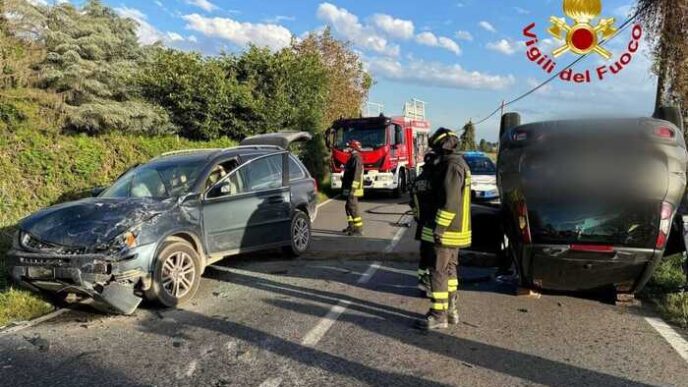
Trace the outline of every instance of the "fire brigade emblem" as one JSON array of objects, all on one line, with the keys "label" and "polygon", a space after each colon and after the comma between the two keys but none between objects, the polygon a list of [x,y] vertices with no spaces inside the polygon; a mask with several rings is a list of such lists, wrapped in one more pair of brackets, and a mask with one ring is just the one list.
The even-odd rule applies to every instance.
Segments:
[{"label": "fire brigade emblem", "polygon": [[611,59],[612,53],[599,45],[600,41],[608,38],[616,33],[615,18],[600,18],[596,25],[592,24],[595,19],[599,17],[602,11],[601,0],[563,0],[563,9],[566,16],[575,22],[570,26],[564,17],[559,18],[554,16],[550,17],[551,26],[548,30],[549,34],[565,44],[553,51],[553,57],[558,57],[569,51],[576,54],[583,55],[594,52],[606,59]]}]

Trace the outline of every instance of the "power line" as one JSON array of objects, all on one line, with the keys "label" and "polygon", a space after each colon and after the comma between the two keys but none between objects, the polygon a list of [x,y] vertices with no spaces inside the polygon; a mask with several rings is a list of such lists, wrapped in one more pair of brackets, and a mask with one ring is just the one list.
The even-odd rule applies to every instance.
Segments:
[{"label": "power line", "polygon": [[[531,89],[517,97],[507,102],[502,102],[497,108],[484,118],[474,123],[474,126],[480,125],[494,116],[498,112],[504,108],[517,102],[527,97],[543,87],[557,78],[565,71],[571,68],[581,61],[588,57],[591,53],[585,53],[558,72]],[[607,39],[603,40],[598,44],[603,47],[608,42],[616,37],[628,27],[634,20],[648,9],[653,3],[649,3],[642,8],[637,10],[635,14],[627,19],[624,23],[622,23],[615,33]]]}]

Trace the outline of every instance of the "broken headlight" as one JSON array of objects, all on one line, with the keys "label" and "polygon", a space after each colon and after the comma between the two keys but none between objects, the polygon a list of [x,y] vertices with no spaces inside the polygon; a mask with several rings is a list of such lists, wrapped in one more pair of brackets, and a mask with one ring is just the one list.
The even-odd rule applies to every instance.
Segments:
[{"label": "broken headlight", "polygon": [[118,249],[131,249],[137,246],[137,230],[132,230],[124,233],[115,238],[113,246]]}]

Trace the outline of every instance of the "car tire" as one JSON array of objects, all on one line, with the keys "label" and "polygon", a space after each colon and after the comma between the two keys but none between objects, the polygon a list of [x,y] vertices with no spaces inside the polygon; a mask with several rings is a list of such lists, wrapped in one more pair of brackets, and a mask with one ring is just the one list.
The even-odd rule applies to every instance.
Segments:
[{"label": "car tire", "polygon": [[198,254],[188,242],[175,240],[163,243],[155,263],[151,287],[146,293],[146,298],[157,302],[166,307],[175,307],[188,301],[194,297],[199,287],[202,270],[201,260]]},{"label": "car tire", "polygon": [[516,127],[521,125],[521,118],[520,114],[514,112],[505,113],[501,118],[500,129],[499,137],[501,142],[502,136],[508,131]]},{"label": "car tire", "polygon": [[300,256],[307,251],[311,243],[311,221],[307,214],[301,210],[297,210],[292,218],[290,226],[290,244],[282,249],[289,256],[294,258]]}]

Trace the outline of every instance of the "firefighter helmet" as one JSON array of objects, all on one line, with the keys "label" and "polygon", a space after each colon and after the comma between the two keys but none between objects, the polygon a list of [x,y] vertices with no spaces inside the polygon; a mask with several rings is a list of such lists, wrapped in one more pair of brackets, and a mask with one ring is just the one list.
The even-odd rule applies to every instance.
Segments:
[{"label": "firefighter helmet", "polygon": [[430,144],[434,151],[438,153],[450,152],[454,150],[459,144],[459,139],[455,132],[450,129],[444,128],[440,128],[430,137]]},{"label": "firefighter helmet", "polygon": [[360,151],[362,147],[360,141],[353,139],[348,142],[348,147],[356,151]]}]

